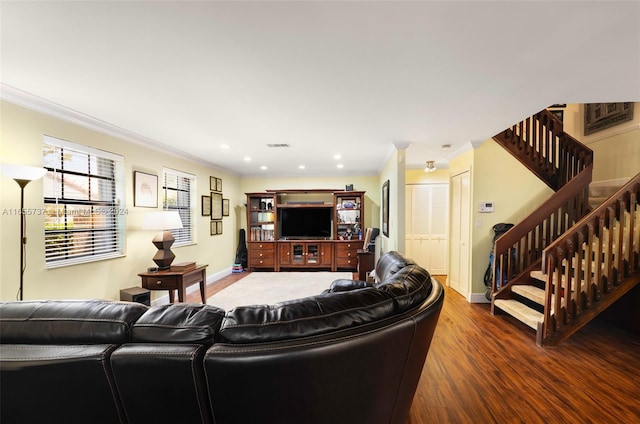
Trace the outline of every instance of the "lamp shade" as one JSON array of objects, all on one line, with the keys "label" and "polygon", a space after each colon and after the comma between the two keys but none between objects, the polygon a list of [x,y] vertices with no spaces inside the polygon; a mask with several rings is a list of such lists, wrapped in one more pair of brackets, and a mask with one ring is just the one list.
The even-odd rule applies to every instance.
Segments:
[{"label": "lamp shade", "polygon": [[47,171],[45,168],[39,167],[19,165],[2,164],[0,167],[0,173],[15,180],[19,180],[28,181],[36,180],[41,178],[45,175]]},{"label": "lamp shade", "polygon": [[181,229],[183,226],[181,219],[177,211],[156,211],[152,212],[147,212],[144,217],[142,227],[143,230],[164,230]]}]

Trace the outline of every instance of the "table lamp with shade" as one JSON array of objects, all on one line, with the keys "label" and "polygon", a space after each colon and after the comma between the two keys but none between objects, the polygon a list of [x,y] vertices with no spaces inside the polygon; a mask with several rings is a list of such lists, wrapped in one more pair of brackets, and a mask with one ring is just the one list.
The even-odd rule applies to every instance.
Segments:
[{"label": "table lamp with shade", "polygon": [[144,217],[142,228],[144,230],[159,230],[159,233],[151,240],[158,250],[152,260],[157,264],[159,270],[168,270],[176,255],[170,249],[175,239],[169,230],[184,228],[183,227],[181,219],[177,211],[155,211],[153,212],[147,212]]},{"label": "table lamp with shade", "polygon": [[29,182],[42,178],[47,172],[46,168],[39,167],[16,165],[2,164],[0,167],[0,173],[14,180],[20,186],[21,192],[21,200],[19,213],[20,215],[20,278],[18,296],[18,300],[23,300],[23,286],[24,274],[26,267],[25,259],[26,245],[27,240],[25,234],[26,226],[24,206],[24,189]]}]

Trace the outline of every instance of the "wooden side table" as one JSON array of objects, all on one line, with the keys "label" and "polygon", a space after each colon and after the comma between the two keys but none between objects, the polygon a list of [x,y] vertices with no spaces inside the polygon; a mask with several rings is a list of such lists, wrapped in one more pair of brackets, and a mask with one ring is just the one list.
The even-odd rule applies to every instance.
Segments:
[{"label": "wooden side table", "polygon": [[358,279],[362,281],[367,281],[367,274],[374,269],[375,253],[364,249],[357,249],[358,261]]},{"label": "wooden side table", "polygon": [[173,271],[169,270],[150,272],[145,272],[138,274],[142,280],[142,287],[151,290],[168,290],[170,302],[174,304],[174,290],[178,290],[178,298],[179,302],[184,302],[186,295],[186,287],[200,282],[200,291],[203,305],[206,303],[206,268],[208,265],[204,265],[197,265],[194,269],[183,271]]}]

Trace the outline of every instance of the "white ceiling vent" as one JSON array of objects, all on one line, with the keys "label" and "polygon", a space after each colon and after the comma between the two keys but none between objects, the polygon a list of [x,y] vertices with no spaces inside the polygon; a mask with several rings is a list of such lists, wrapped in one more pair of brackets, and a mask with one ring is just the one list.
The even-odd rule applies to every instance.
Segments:
[{"label": "white ceiling vent", "polygon": [[290,147],[290,145],[286,143],[273,143],[271,144],[267,144],[267,147],[272,148],[286,148]]}]

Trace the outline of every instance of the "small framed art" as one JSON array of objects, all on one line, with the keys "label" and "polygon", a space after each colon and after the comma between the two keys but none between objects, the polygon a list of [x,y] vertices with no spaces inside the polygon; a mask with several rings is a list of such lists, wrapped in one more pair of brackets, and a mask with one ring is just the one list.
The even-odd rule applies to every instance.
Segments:
[{"label": "small framed art", "polygon": [[202,195],[201,198],[201,215],[204,216],[210,216],[211,214],[211,198],[210,196]]},{"label": "small framed art", "polygon": [[229,216],[230,212],[230,208],[229,199],[224,199],[223,197],[222,202],[222,216]]},{"label": "small framed art", "polygon": [[211,221],[210,222],[210,235],[221,235],[223,232],[223,225],[221,220],[213,220]]},{"label": "small framed art", "polygon": [[389,180],[387,180],[383,183],[382,190],[382,231],[385,236],[389,237]]},{"label": "small framed art", "polygon": [[140,207],[157,208],[158,204],[158,176],[138,171],[134,171],[134,207]]}]

